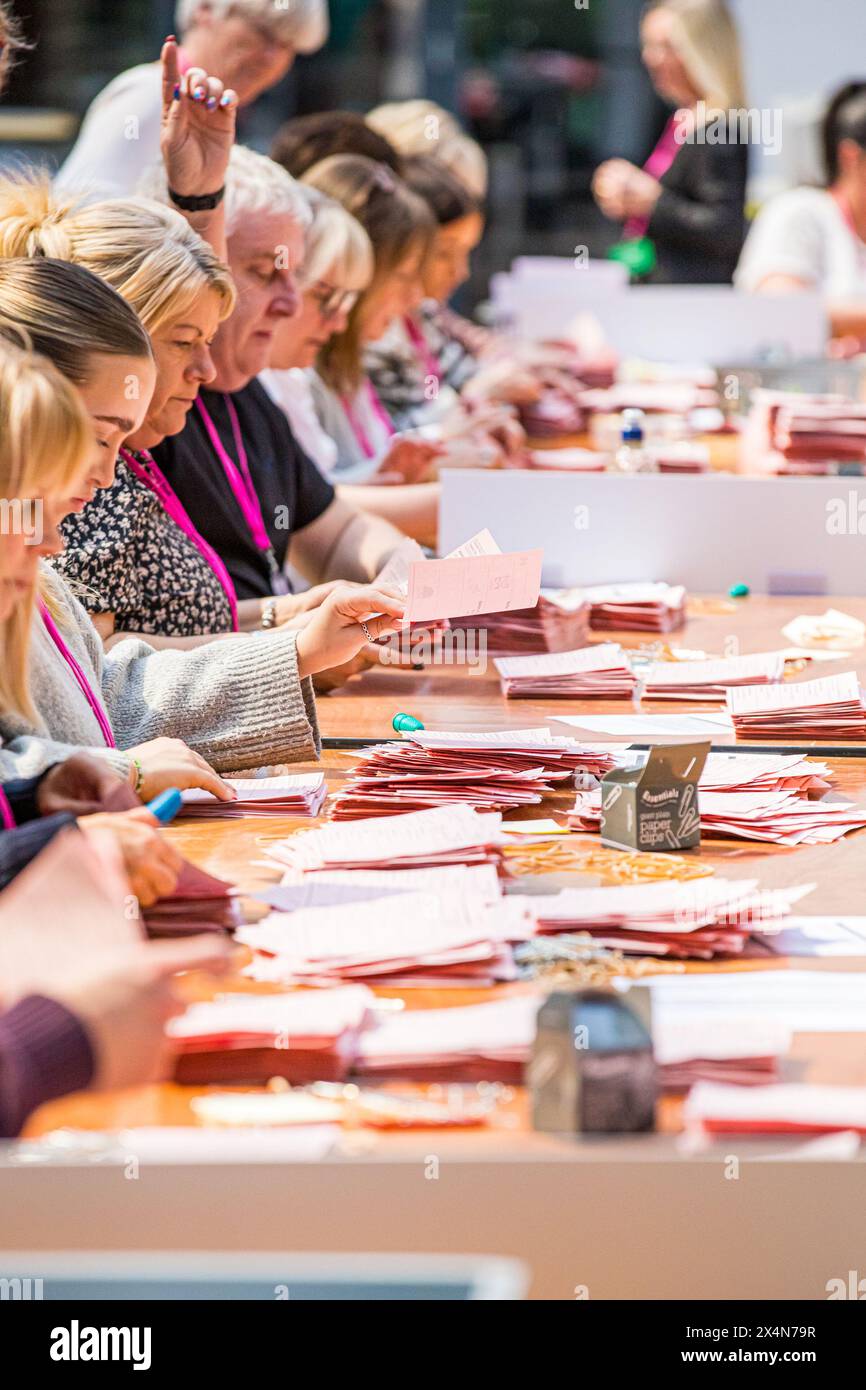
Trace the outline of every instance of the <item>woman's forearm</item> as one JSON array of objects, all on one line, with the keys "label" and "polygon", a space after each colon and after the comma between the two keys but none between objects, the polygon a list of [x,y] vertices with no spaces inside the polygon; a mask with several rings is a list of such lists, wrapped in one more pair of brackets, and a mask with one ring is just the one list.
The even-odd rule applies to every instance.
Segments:
[{"label": "woman's forearm", "polygon": [[435,548],[438,532],[438,518],[441,487],[438,482],[388,486],[338,485],[338,496],[355,508],[381,518],[420,543]]}]

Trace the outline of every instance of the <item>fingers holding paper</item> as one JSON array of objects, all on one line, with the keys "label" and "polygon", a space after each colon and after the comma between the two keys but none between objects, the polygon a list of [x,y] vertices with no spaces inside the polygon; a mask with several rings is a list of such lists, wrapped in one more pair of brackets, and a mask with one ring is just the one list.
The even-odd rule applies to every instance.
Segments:
[{"label": "fingers holding paper", "polygon": [[406,601],[396,589],[385,586],[370,586],[353,587],[340,585],[330,593],[297,636],[298,671],[302,677],[348,662],[367,642],[376,642],[400,629]]}]

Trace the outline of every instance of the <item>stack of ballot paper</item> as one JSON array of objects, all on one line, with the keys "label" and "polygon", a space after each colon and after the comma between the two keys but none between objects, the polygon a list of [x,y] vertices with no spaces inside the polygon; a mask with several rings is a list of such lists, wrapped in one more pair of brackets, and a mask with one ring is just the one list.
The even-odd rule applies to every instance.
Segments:
[{"label": "stack of ballot paper", "polygon": [[751,686],[729,689],[726,694],[727,708],[738,736],[753,738],[838,738],[855,740],[866,738],[866,701],[855,672],[778,686]]},{"label": "stack of ballot paper", "polygon": [[[698,800],[701,833],[791,845],[829,843],[866,824],[866,809],[843,798],[825,795],[832,781],[827,764],[809,761],[800,755],[734,754],[710,754],[700,777]],[[601,793],[599,789],[578,790],[573,808],[568,812],[567,821],[570,829],[588,831],[601,827]]]},{"label": "stack of ballot paper", "polygon": [[197,789],[186,790],[182,794],[182,816],[207,819],[281,815],[290,816],[314,816],[318,814],[326,795],[325,775],[320,772],[256,778],[234,778],[230,784],[235,790],[237,799],[233,801],[221,801],[208,791]]},{"label": "stack of ballot paper", "polygon": [[571,651],[585,646],[589,638],[590,624],[590,605],[580,597],[575,602],[563,602],[556,596],[542,593],[534,607],[510,612],[456,617],[449,624],[454,631],[467,629],[484,633],[488,656],[515,654]]},{"label": "stack of ballot paper", "polygon": [[710,1133],[815,1135],[847,1131],[866,1134],[866,1088],[830,1085],[786,1084],[769,1085],[744,1090],[740,1086],[705,1083],[694,1086],[685,1104],[684,1119],[686,1126]]},{"label": "stack of ballot paper", "polygon": [[144,909],[142,915],[149,936],[175,936],[193,934],[208,930],[231,930],[243,921],[243,914],[233,885],[206,872],[188,861],[184,861],[178,882],[173,894]]},{"label": "stack of ballot paper", "polygon": [[382,1015],[359,1037],[355,1071],[358,1075],[397,1076],[405,1079],[455,1081],[495,1080],[519,1085],[535,1037],[537,1013],[543,998],[530,994],[470,1006],[406,1011]]},{"label": "stack of ballot paper", "polygon": [[866,404],[848,400],[842,395],[801,393],[759,389],[752,393],[750,411],[744,432],[743,447],[744,460],[748,466],[756,465],[765,470],[794,475],[823,475],[837,473],[842,465],[862,467],[866,460]]},{"label": "stack of ballot paper", "polygon": [[775,890],[760,890],[755,880],[707,879],[567,890],[533,899],[539,933],[586,931],[602,945],[633,954],[703,959],[742,955],[752,931],[771,932],[773,924],[789,914],[791,906],[810,891],[814,884]]},{"label": "stack of ballot paper", "polygon": [[717,660],[652,663],[643,673],[643,698],[650,699],[704,700],[724,697],[728,688],[779,683],[784,677],[784,652],[778,651]]},{"label": "stack of ballot paper", "polygon": [[236,938],[256,953],[246,973],[259,982],[317,985],[353,980],[389,984],[470,983],[480,987],[515,978],[516,971],[509,943],[534,935],[533,898],[515,895],[496,899],[445,897],[420,892],[392,895],[366,901],[272,913],[261,922],[240,928]]},{"label": "stack of ballot paper", "polygon": [[552,385],[544,388],[539,399],[521,406],[519,413],[520,422],[529,437],[539,439],[579,434],[584,430],[586,422],[585,413],[570,392],[558,386]]},{"label": "stack of ballot paper", "polygon": [[589,472],[603,472],[611,456],[595,449],[579,447],[567,448],[549,448],[528,450],[519,465],[542,471]]},{"label": "stack of ballot paper", "polygon": [[[543,995],[531,994],[459,1008],[418,1010],[379,1015],[359,1037],[355,1073],[381,1077],[391,1075],[422,1080],[464,1081],[486,1079],[519,1084],[532,1050]],[[715,1078],[750,1086],[772,1079],[789,1044],[791,1034],[782,1027],[757,1020],[736,1029],[716,1029],[698,1024],[683,1025],[673,1007],[657,1007],[654,997],[652,1026],[653,1048],[664,1090],[684,1090],[699,1080]]]},{"label": "stack of ballot paper", "polygon": [[667,632],[680,628],[686,621],[686,592],[683,586],[674,586],[661,582],[651,582],[593,586],[579,590],[566,591],[576,598],[581,597],[590,603],[590,626],[595,631],[620,630]]},{"label": "stack of ballot paper", "polygon": [[554,738],[545,726],[537,729],[470,732],[418,731],[401,743],[393,741],[370,748],[339,790],[330,808],[333,820],[357,819],[365,816],[390,815],[442,804],[467,803],[479,810],[504,809],[515,806],[540,803],[544,795],[579,769],[598,777],[616,765],[615,756],[603,750],[585,747],[572,738]]},{"label": "stack of ballot paper", "polygon": [[214,1082],[264,1081],[279,1075],[297,1083],[344,1078],[355,1052],[355,1038],[370,1015],[376,1000],[371,991],[361,984],[318,991],[299,991],[287,994],[233,994],[220,996],[212,1001],[191,1004],[184,1013],[168,1022],[166,1031],[176,1050],[175,1080],[191,1084],[206,1084]]},{"label": "stack of ballot paper", "polygon": [[625,409],[639,409],[652,414],[688,415],[696,409],[712,409],[719,406],[718,391],[709,384],[686,380],[664,381],[619,381],[607,389],[592,389],[581,392],[578,398],[584,408],[595,413],[619,413]]},{"label": "stack of ballot paper", "polygon": [[341,905],[399,894],[435,892],[442,899],[469,895],[492,901],[502,896],[502,884],[495,864],[485,863],[471,866],[461,864],[423,869],[358,869],[305,874],[296,870],[286,870],[280,883],[269,886],[255,896],[279,911],[293,911],[299,908]]},{"label": "stack of ballot paper", "polygon": [[494,664],[500,676],[503,693],[510,698],[566,697],[575,699],[598,698],[630,699],[639,684],[623,649],[616,643],[604,643],[577,651],[496,659]]},{"label": "stack of ballot paper", "polygon": [[284,841],[268,847],[267,856],[290,868],[308,872],[338,869],[395,869],[435,867],[439,865],[501,863],[502,818],[499,812],[480,813],[464,805],[450,805],[383,819],[376,818],[345,824],[330,823],[312,830],[298,832]]}]

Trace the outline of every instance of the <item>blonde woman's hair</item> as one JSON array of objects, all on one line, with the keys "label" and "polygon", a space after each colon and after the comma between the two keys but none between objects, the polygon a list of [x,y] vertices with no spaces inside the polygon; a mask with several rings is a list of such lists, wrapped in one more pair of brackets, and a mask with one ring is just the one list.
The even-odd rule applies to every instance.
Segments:
[{"label": "blonde woman's hair", "polygon": [[51,257],[85,266],[117,291],[137,313],[148,332],[153,333],[171,319],[185,314],[204,290],[213,290],[221,301],[221,318],[229,317],[236,295],[230,271],[177,211],[143,198],[116,199],[82,206],[74,200],[55,198],[45,172],[15,172],[0,179],[0,257]]},{"label": "blonde woman's hair", "polygon": [[308,285],[317,281],[333,279],[339,288],[351,291],[361,291],[369,285],[374,273],[374,255],[370,239],[363,227],[339,202],[313,187],[304,187],[302,192],[313,217],[305,237],[305,252],[301,272],[301,280]]},{"label": "blonde woman's hair", "polygon": [[440,161],[458,178],[474,199],[481,201],[486,196],[488,181],[487,159],[480,145],[463,131],[456,118],[444,108],[426,99],[414,99],[405,101],[386,103],[375,108],[366,115],[366,123],[389,141],[402,156],[429,155]]},{"label": "blonde woman's hair", "polygon": [[356,390],[362,380],[362,323],[367,300],[409,256],[419,252],[424,257],[430,249],[435,230],[433,215],[426,203],[414,193],[387,166],[362,156],[336,155],[323,160],[304,175],[302,182],[337,200],[363,227],[371,243],[375,262],[372,280],[352,310],[346,330],[330,339],[323,349],[318,364],[322,376],[334,389],[344,393]]},{"label": "blonde woman's hair", "polygon": [[746,100],[739,39],[736,24],[724,0],[653,0],[645,7],[645,13],[661,8],[671,15],[673,22],[673,44],[692,84],[708,108],[708,114],[743,108]]},{"label": "blonde woman's hair", "polygon": [[[29,351],[27,335],[19,330],[19,346],[8,339],[0,339],[0,458],[0,494],[8,505],[37,501],[47,496],[71,496],[93,445],[91,426],[80,397],[74,386],[45,358]],[[29,693],[28,670],[29,646],[36,592],[34,588],[0,626],[0,710],[39,723]]]}]

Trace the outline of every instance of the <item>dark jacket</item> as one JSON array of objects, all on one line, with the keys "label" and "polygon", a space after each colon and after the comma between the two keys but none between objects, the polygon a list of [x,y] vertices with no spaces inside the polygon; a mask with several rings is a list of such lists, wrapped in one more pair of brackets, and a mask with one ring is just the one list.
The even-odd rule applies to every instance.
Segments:
[{"label": "dark jacket", "polygon": [[684,143],[661,180],[663,191],[650,218],[647,234],[655,244],[658,265],[650,278],[654,283],[731,283],[746,231],[744,207],[748,161],[748,145],[739,143],[710,144]]}]

